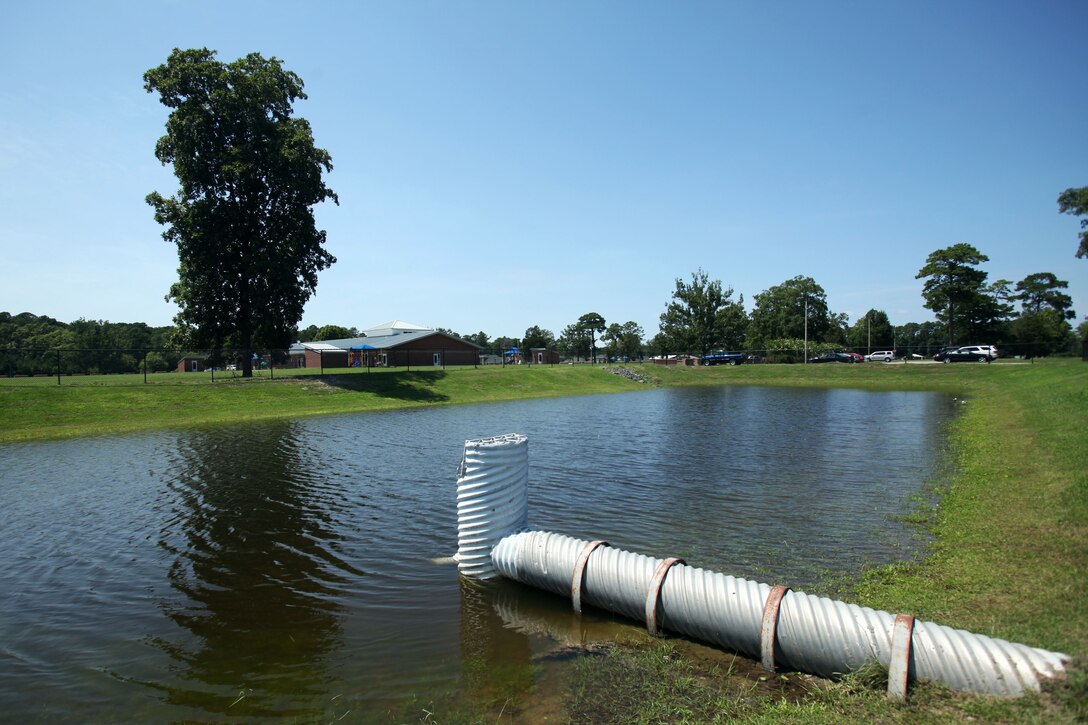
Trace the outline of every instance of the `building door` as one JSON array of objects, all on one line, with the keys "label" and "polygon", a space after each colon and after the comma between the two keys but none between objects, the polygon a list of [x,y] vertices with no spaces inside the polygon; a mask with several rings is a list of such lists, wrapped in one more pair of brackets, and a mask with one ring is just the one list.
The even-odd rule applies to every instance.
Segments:
[{"label": "building door", "polygon": [[441,366],[442,363],[441,358],[441,353],[435,352],[433,355],[433,366]]},{"label": "building door", "polygon": [[198,360],[192,360],[191,363],[191,371],[194,372],[198,372],[200,371],[199,362]]}]

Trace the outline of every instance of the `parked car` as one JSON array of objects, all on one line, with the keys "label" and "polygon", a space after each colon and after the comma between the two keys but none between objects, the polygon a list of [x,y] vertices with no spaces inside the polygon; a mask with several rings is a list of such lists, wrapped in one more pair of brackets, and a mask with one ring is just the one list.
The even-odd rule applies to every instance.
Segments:
[{"label": "parked car", "polygon": [[955,350],[944,353],[941,361],[947,363],[954,362],[972,362],[989,363],[998,358],[997,349],[993,346],[982,346],[975,345],[961,347]]},{"label": "parked car", "polygon": [[732,353],[723,351],[709,353],[701,357],[701,363],[704,365],[717,365],[721,364],[734,365],[744,363],[746,359],[744,353]]},{"label": "parked car", "polygon": [[933,356],[933,360],[940,362],[944,360],[947,355],[960,349],[960,346],[947,346],[942,348]]},{"label": "parked car", "polygon": [[866,360],[871,361],[879,361],[884,362],[896,360],[895,351],[877,351],[866,356]]},{"label": "parked car", "polygon": [[861,354],[853,352],[846,352],[846,354],[853,358],[853,362],[863,362],[865,358]]},{"label": "parked car", "polygon": [[828,352],[809,359],[808,363],[823,363],[832,362],[855,363],[856,359],[850,354],[842,352]]}]

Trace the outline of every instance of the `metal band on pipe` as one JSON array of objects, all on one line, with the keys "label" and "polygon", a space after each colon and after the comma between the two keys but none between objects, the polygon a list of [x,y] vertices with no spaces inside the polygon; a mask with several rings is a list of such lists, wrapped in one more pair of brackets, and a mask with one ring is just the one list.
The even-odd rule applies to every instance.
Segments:
[{"label": "metal band on pipe", "polygon": [[588,562],[590,556],[594,550],[601,546],[609,546],[608,541],[596,540],[587,543],[583,548],[576,562],[573,573],[571,586],[571,590],[573,610],[577,613],[581,614],[581,592],[585,568]]},{"label": "metal band on pipe", "polygon": [[895,619],[892,630],[892,643],[888,668],[889,673],[887,695],[888,699],[897,702],[906,702],[913,630],[915,621],[913,616],[904,614],[898,614]]},{"label": "metal band on pipe", "polygon": [[672,557],[662,561],[655,572],[648,587],[645,608],[646,625],[649,633],[655,636],[659,634],[659,629],[657,619],[657,606],[660,599],[660,590],[671,567],[677,564],[687,564],[682,558]]},{"label": "metal band on pipe", "polygon": [[767,672],[774,672],[776,668],[774,652],[775,648],[777,623],[781,601],[790,588],[782,585],[772,587],[763,608],[760,640],[761,644],[762,666]]}]

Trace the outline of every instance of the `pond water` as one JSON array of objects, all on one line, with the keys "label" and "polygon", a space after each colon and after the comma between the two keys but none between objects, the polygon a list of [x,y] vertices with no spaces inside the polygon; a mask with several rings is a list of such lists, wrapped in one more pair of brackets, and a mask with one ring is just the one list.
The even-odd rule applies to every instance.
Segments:
[{"label": "pond water", "polygon": [[681,389],[331,417],[0,447],[0,699],[6,721],[265,721],[269,719],[415,722],[431,708],[493,713],[533,688],[557,647],[640,627],[594,611],[574,619],[567,601],[510,584],[480,587],[461,582],[453,565],[434,562],[456,550],[455,476],[465,439],[515,432],[530,436],[530,524],[655,556],[682,556],[693,565],[804,589],[828,575],[855,575],[863,565],[908,558],[919,542],[896,518],[941,466],[944,424],[954,412],[952,401],[938,394],[726,387]]}]

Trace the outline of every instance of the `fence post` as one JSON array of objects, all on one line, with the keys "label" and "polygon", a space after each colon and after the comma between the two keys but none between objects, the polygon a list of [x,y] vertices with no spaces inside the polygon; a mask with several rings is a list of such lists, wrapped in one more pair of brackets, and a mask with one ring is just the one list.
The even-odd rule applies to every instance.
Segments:
[{"label": "fence post", "polygon": [[269,361],[268,360],[270,375],[270,380],[274,380],[274,362],[273,351],[269,349],[268,353]]},{"label": "fence post", "polygon": [[59,348],[56,352],[57,379],[58,385],[61,385],[61,354]]},{"label": "fence post", "polygon": [[144,384],[147,384],[147,364],[146,359],[148,352],[147,350],[143,350],[142,353],[143,375],[144,379]]}]

